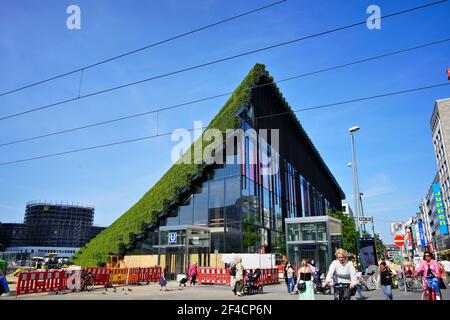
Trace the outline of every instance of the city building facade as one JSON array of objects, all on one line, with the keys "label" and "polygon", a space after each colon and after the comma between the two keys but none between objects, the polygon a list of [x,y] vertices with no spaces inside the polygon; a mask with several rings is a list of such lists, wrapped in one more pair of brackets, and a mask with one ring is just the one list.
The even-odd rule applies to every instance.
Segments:
[{"label": "city building facade", "polygon": [[[327,216],[330,210],[341,211],[344,193],[294,114],[282,117],[267,117],[274,113],[288,111],[286,103],[274,86],[264,86],[252,92],[250,103],[242,106],[236,113],[240,123],[238,129],[242,129],[243,135],[230,143],[228,136],[227,145],[237,145],[232,155],[224,149],[227,154],[224,165],[212,164],[194,178],[193,186],[185,190],[182,197],[168,210],[160,215],[148,234],[139,236],[135,244],[127,247],[124,254],[158,254],[158,265],[169,265],[169,273],[174,274],[186,272],[187,266],[195,261],[200,265],[209,265],[208,254],[213,253],[219,254],[234,253],[274,253],[279,256],[286,255],[286,220],[299,218],[312,219],[309,223],[308,250],[298,252],[302,258],[312,258],[326,265],[332,258],[332,246],[335,242],[335,228],[329,229],[333,224]],[[249,132],[258,132],[262,129],[279,130],[279,146],[276,150],[272,145],[273,135],[263,136],[257,134],[256,140]],[[324,239],[315,236],[325,234]],[[270,82],[268,77],[263,81]]]},{"label": "city building facade", "polygon": [[442,234],[441,224],[441,220],[438,213],[438,208],[436,205],[436,198],[433,186],[441,185],[438,173],[435,177],[429,188],[426,196],[422,200],[419,206],[420,211],[423,224],[424,232],[426,236],[427,244],[429,249],[435,249],[441,251],[450,249],[450,235]]},{"label": "city building facade", "polygon": [[89,241],[104,229],[104,228],[93,225],[94,215],[94,208],[76,205],[48,203],[46,202],[33,201],[26,204],[24,223],[18,223],[0,224],[0,232],[6,244],[3,250],[7,252],[30,253],[37,256],[46,255],[49,253],[56,253],[62,257],[68,257],[73,255],[77,249],[81,248]]},{"label": "city building facade", "polygon": [[342,201],[342,212],[348,216],[352,217],[353,219],[353,212],[348,202],[346,201]]},{"label": "city building facade", "polygon": [[437,246],[439,250],[450,249],[450,241],[448,229],[449,221],[448,213],[450,206],[450,175],[448,167],[450,163],[450,98],[438,100],[436,100],[430,123],[432,134],[432,138],[436,159],[439,179],[439,183],[434,183],[432,186],[435,201],[437,221],[433,221],[439,225],[439,232],[435,230],[436,236]]}]

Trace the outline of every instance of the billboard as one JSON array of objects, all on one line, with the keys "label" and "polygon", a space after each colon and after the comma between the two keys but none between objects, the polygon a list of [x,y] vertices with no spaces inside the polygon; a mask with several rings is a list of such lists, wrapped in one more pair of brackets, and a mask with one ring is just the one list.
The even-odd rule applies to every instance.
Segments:
[{"label": "billboard", "polygon": [[442,235],[448,235],[449,233],[446,216],[444,208],[442,196],[440,188],[440,184],[436,183],[433,184],[433,189],[435,201],[436,211],[438,219],[438,222],[440,226],[440,231]]},{"label": "billboard", "polygon": [[403,222],[391,222],[391,234],[394,235],[404,235],[405,231],[405,226]]},{"label": "billboard", "polygon": [[407,227],[406,230],[406,239],[405,246],[406,250],[413,250],[414,248],[413,244],[413,240],[412,236],[411,227]]},{"label": "billboard", "polygon": [[363,272],[371,265],[378,265],[376,250],[375,240],[372,236],[367,238],[359,238],[360,258],[361,269]]},{"label": "billboard", "polygon": [[426,245],[425,235],[424,232],[422,220],[419,220],[417,224],[418,226],[419,236],[420,242],[422,247],[425,247]]}]

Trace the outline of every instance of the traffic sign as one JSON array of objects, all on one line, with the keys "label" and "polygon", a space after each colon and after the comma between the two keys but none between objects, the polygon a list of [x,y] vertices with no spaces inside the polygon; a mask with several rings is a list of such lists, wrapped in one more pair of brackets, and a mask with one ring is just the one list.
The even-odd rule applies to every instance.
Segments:
[{"label": "traffic sign", "polygon": [[374,217],[360,217],[357,219],[361,222],[365,223],[372,222],[373,218]]},{"label": "traffic sign", "polygon": [[396,235],[403,235],[405,232],[405,226],[403,222],[391,222],[391,234]]},{"label": "traffic sign", "polygon": [[399,247],[403,247],[405,244],[405,239],[403,235],[398,235],[394,237],[394,244]]},{"label": "traffic sign", "polygon": [[168,233],[168,243],[171,244],[175,243],[176,245],[177,241],[177,233],[175,232],[171,232],[173,233]]}]

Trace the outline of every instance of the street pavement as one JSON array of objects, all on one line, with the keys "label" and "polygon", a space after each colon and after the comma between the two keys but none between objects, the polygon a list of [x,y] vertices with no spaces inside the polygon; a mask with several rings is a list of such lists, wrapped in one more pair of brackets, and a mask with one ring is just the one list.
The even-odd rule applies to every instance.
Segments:
[{"label": "street pavement", "polygon": [[[46,293],[23,295],[16,298],[13,291],[11,297],[1,297],[0,300],[8,300],[12,299],[17,300],[120,300],[298,300],[298,295],[288,295],[286,286],[283,281],[278,284],[265,286],[263,294],[258,294],[239,297],[234,295],[229,286],[201,285],[193,287],[187,286],[180,289],[175,281],[169,281],[167,286],[169,291],[160,291],[158,283],[153,283],[146,285],[123,287],[117,287],[115,293],[112,288],[105,292],[104,288],[98,288],[90,292],[62,293],[58,294],[50,293]],[[394,289],[393,294],[394,300],[420,300],[420,293],[407,293]],[[383,300],[384,298],[381,289],[369,291],[364,291],[364,295],[370,300]],[[315,296],[316,300],[333,300],[333,295],[316,294]],[[447,289],[442,291],[444,300],[450,300],[450,290]],[[356,296],[351,299],[356,300]]]}]

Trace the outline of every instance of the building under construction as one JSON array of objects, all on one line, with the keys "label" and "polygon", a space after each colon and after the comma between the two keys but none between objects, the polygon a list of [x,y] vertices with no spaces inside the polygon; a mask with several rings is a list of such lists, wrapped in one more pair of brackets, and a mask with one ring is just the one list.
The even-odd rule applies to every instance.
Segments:
[{"label": "building under construction", "polygon": [[[94,207],[65,204],[58,204],[43,202],[32,201],[27,203],[25,213],[24,224],[8,224],[0,225],[0,233],[2,233],[9,251],[14,248],[14,251],[31,252],[36,251],[35,247],[46,248],[42,253],[47,253],[52,252],[61,253],[63,248],[78,248],[82,247],[100,232],[104,228],[93,225],[94,215]],[[17,231],[20,231],[21,236],[17,237]],[[71,252],[62,252],[65,253],[73,253]]]}]

